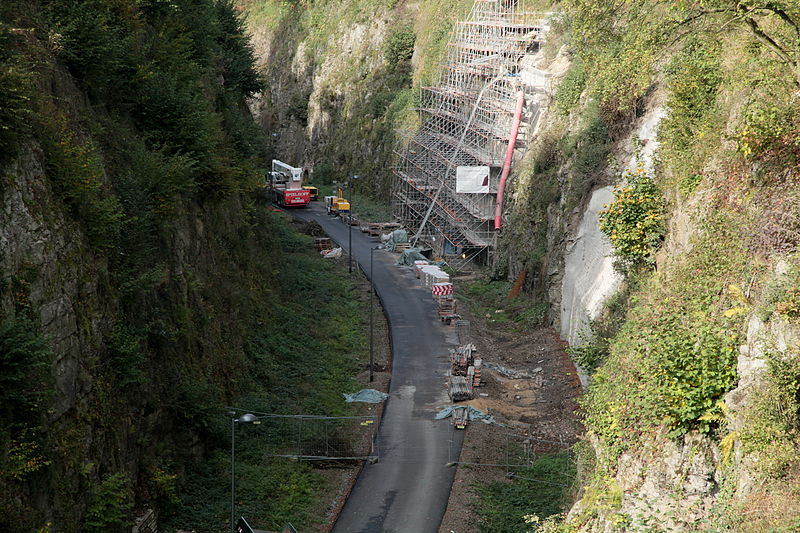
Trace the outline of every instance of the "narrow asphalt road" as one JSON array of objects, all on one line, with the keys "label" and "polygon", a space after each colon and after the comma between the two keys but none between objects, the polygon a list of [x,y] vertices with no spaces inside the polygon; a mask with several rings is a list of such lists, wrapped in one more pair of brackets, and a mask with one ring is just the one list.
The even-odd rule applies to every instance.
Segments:
[{"label": "narrow asphalt road", "polygon": [[[378,249],[374,253],[374,285],[388,318],[392,336],[393,363],[390,395],[378,433],[378,463],[365,465],[333,529],[334,533],[418,533],[437,532],[446,508],[455,472],[447,463],[458,460],[463,438],[463,432],[453,430],[448,421],[433,421],[438,407],[449,403],[444,385],[448,368],[448,347],[457,344],[454,328],[441,324],[428,289],[423,288],[411,269],[394,266],[397,255]],[[310,208],[291,212],[299,219],[318,221],[332,239],[348,250],[348,226],[338,219],[329,217],[321,204],[313,204]],[[352,227],[353,256],[369,276],[370,250],[380,242]]]}]

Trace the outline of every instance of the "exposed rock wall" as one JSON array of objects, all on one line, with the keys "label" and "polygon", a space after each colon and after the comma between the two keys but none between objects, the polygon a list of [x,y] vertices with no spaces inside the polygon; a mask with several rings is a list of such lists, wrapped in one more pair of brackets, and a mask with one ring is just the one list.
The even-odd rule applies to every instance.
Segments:
[{"label": "exposed rock wall", "polygon": [[616,291],[621,281],[621,276],[614,270],[611,246],[607,239],[599,230],[599,212],[613,200],[613,189],[609,185],[592,192],[575,234],[568,237],[564,257],[564,265],[561,293],[560,331],[562,338],[572,345],[580,344],[586,340],[585,336],[589,335],[588,326],[590,321],[598,316],[606,299]]},{"label": "exposed rock wall", "polygon": [[[31,522],[51,522],[61,531],[79,531],[91,496],[109,472],[125,471],[128,486],[146,492],[151,474],[162,462],[203,455],[202,435],[180,425],[176,419],[189,413],[175,412],[174,400],[184,401],[181,383],[195,372],[207,383],[232,376],[241,363],[247,318],[240,315],[249,306],[233,284],[242,271],[225,246],[235,241],[243,227],[243,206],[238,197],[201,206],[188,202],[163,235],[170,252],[153,290],[141,292],[139,304],[123,304],[106,254],[89,245],[82,229],[52,187],[39,145],[31,140],[4,172],[0,198],[0,311],[2,320],[29,314],[48,345],[50,357],[42,373],[53,378],[54,387],[28,425],[40,427],[44,433],[38,448],[49,466],[39,469],[14,495],[20,506],[28,505]],[[120,381],[109,355],[116,325],[125,321],[135,323],[144,317],[122,319],[123,313],[136,309],[160,323],[161,330],[151,335],[148,352],[158,357],[138,362],[142,366],[121,371],[142,372],[135,386]]]},{"label": "exposed rock wall", "polygon": [[[603,308],[605,301],[618,290],[622,278],[613,268],[613,250],[609,241],[599,230],[599,212],[613,200],[613,187],[608,186],[592,191],[576,229],[569,232],[571,236],[567,237],[564,255],[563,277],[561,284],[560,334],[571,346],[586,341],[589,321],[596,319]],[[652,174],[659,143],[656,139],[658,125],[665,115],[665,111],[657,97],[650,100],[647,112],[640,118],[630,134],[614,151],[614,157],[625,171],[634,173],[639,167]]]}]

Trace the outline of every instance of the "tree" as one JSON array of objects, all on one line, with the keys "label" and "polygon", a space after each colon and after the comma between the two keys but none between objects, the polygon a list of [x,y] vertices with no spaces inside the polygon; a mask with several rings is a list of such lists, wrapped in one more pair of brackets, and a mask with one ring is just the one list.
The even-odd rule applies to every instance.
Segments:
[{"label": "tree", "polygon": [[710,30],[723,31],[733,26],[744,27],[778,57],[781,62],[791,69],[795,86],[800,87],[800,4],[797,0],[775,1],[696,0],[692,1],[681,0],[677,4],[678,9],[684,12],[680,25],[701,23],[708,24]]}]

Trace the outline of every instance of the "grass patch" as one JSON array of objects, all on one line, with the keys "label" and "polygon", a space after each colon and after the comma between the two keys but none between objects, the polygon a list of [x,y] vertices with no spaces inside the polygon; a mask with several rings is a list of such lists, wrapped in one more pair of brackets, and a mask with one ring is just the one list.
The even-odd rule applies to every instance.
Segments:
[{"label": "grass patch", "polygon": [[[260,412],[293,414],[348,415],[356,414],[353,407],[343,401],[341,394],[359,388],[355,377],[367,357],[365,303],[355,297],[353,282],[339,265],[322,259],[315,253],[311,239],[269,215],[268,224],[280,244],[284,267],[275,275],[274,286],[281,294],[264,312],[262,323],[251,334],[246,347],[249,379],[240,385],[246,391],[237,405]],[[293,453],[296,447],[297,430],[291,425],[264,424],[237,426],[237,510],[256,527],[272,530],[279,529],[289,521],[302,530],[321,526],[319,517],[311,516],[309,510],[322,498],[327,498],[331,489],[325,477],[310,464],[277,458],[264,460],[265,456],[277,453]],[[178,485],[179,503],[170,507],[169,527],[191,528],[199,533],[220,531],[229,519],[229,456],[230,422],[219,405],[209,425],[217,444],[209,459],[194,466]],[[339,430],[323,436],[341,441],[350,437]],[[304,432],[302,440],[324,438]]]},{"label": "grass patch", "polygon": [[525,296],[519,296],[511,299],[507,297],[513,285],[512,281],[477,281],[469,283],[459,293],[459,300],[464,302],[472,313],[483,318],[489,323],[506,325],[514,329],[523,329],[539,325],[543,322],[547,309],[547,304],[543,302],[536,302]]},{"label": "grass patch", "polygon": [[571,453],[566,451],[557,453],[541,455],[528,467],[513,469],[514,479],[510,482],[494,482],[477,486],[476,490],[480,498],[476,510],[479,517],[480,531],[484,533],[530,533],[537,522],[565,511],[571,502],[572,487],[576,477],[576,469]]}]

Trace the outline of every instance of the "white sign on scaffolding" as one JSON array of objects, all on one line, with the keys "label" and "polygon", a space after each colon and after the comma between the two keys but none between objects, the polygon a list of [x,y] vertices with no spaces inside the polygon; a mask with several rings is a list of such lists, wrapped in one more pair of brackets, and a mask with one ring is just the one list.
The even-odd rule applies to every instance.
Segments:
[{"label": "white sign on scaffolding", "polygon": [[489,193],[490,171],[490,166],[458,166],[456,170],[456,193],[482,194]]}]

